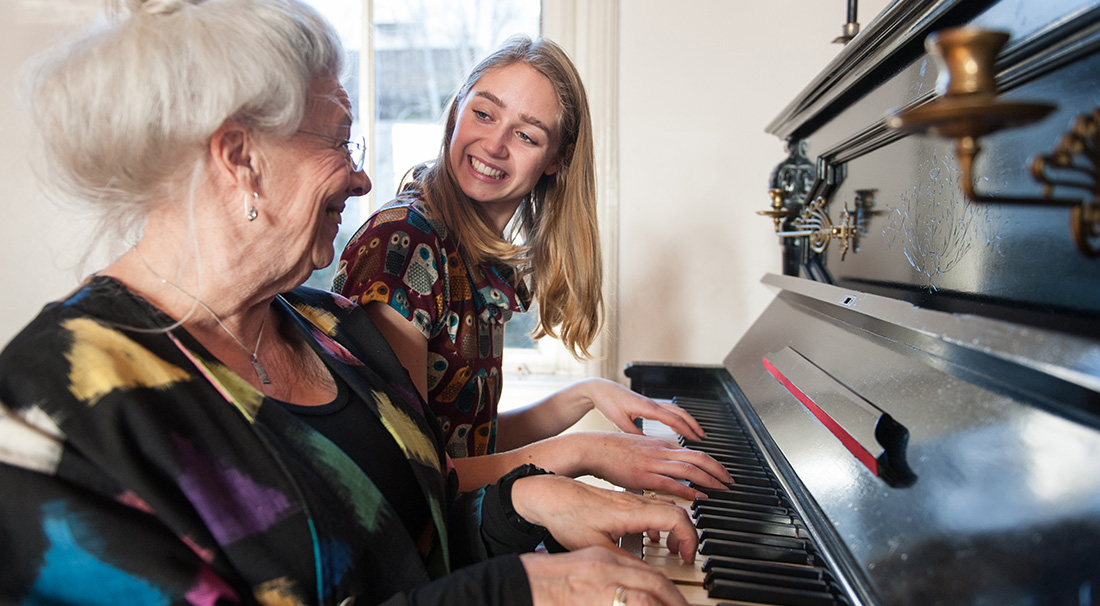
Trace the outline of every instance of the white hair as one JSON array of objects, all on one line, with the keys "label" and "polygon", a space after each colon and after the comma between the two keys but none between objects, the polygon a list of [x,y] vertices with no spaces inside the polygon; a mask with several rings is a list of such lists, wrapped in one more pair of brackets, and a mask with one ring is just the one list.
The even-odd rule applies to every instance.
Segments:
[{"label": "white hair", "polygon": [[154,200],[162,198],[176,186],[189,187],[204,164],[208,139],[228,118],[260,133],[289,137],[303,119],[311,81],[322,74],[340,75],[344,53],[333,27],[311,8],[297,0],[125,0],[122,18],[41,56],[28,71],[27,98],[46,152],[51,184],[69,196],[95,203],[100,216],[100,234],[129,235],[141,228]]}]

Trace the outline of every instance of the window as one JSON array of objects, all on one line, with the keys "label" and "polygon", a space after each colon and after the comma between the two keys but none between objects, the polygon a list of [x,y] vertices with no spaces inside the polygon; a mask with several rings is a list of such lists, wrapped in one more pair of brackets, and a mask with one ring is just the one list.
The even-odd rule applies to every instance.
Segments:
[{"label": "window", "polygon": [[[351,134],[368,134],[369,174],[373,184],[371,195],[349,201],[335,245],[337,256],[357,229],[375,208],[393,199],[402,176],[415,165],[436,158],[442,137],[443,111],[470,67],[513,34],[523,33],[533,37],[539,34],[540,0],[365,0],[356,3],[345,0],[308,0],[337,27],[348,53],[344,83],[352,102],[355,122]],[[338,258],[328,268],[316,271],[306,284],[319,288],[330,288]],[[369,40],[363,37],[363,22],[371,22],[373,33]],[[373,113],[373,123],[364,123],[360,112]],[[363,88],[359,83],[373,74],[373,85]],[[360,64],[366,52],[374,56],[368,65]],[[363,104],[360,93],[374,96]]]},{"label": "window", "polygon": [[[353,117],[351,132],[352,137],[369,132],[369,125],[363,124],[361,112],[362,106],[360,76],[363,72],[360,61],[364,52],[363,24],[364,20],[364,3],[371,1],[351,2],[344,0],[305,0],[332,23],[338,32],[347,54],[345,60],[345,72],[342,76],[342,83],[349,96]],[[335,256],[329,267],[314,271],[305,284],[311,287],[326,290],[331,289],[332,281],[341,252],[361,222],[360,217],[366,218],[369,214],[366,203],[368,197],[349,199],[342,217],[342,224],[334,242]],[[368,143],[367,173],[373,178],[374,172],[370,160],[372,154]]]},{"label": "window", "polygon": [[[371,195],[349,201],[336,242],[336,257],[329,267],[315,272],[306,284],[318,288],[330,288],[340,252],[371,212],[394,197],[401,181],[411,167],[436,158],[441,144],[445,108],[468,72],[482,58],[511,36],[520,33],[533,37],[539,35],[540,0],[364,0],[363,4],[336,0],[310,0],[337,27],[349,54],[344,82],[354,109],[353,134],[365,133],[370,140],[368,173],[374,183]],[[509,365],[505,372],[548,372],[561,369],[563,348],[549,339],[537,344],[528,336],[536,320],[535,313],[515,314],[506,333]],[[362,34],[364,21],[371,22],[373,34],[368,41]],[[374,58],[368,66],[360,64],[367,52]],[[373,123],[365,124],[361,115],[373,113]],[[365,88],[358,83],[372,78],[374,85]],[[360,94],[370,94],[369,104],[361,102]]]},{"label": "window", "polygon": [[[373,74],[390,69],[383,64],[386,52],[394,53],[401,28],[407,35],[419,31],[420,52],[436,49],[429,55],[438,68],[421,72],[437,79],[446,56],[480,58],[509,35],[519,32],[548,35],[569,51],[585,79],[596,133],[613,133],[617,130],[619,19],[619,0],[601,0],[598,4],[581,0],[468,0],[308,0],[336,25],[349,51],[349,72],[345,84],[358,114],[374,116],[380,86],[360,86],[360,82],[374,83]],[[441,137],[438,131],[443,106],[469,65],[459,65],[446,81],[420,83],[422,99],[434,96],[423,92],[424,86],[442,101],[435,117],[423,110],[417,119],[387,111],[399,117],[401,135],[394,137],[394,129],[366,120],[353,126],[370,139],[370,175],[375,184],[371,195],[349,201],[335,246],[338,253],[374,208],[390,200],[396,183],[410,166],[436,156]],[[607,333],[592,346],[597,358],[582,364],[572,358],[558,340],[542,339],[536,344],[525,338],[534,319],[533,313],[515,315],[507,332],[504,374],[532,374],[526,383],[580,375],[614,377],[618,375],[616,342]],[[612,136],[596,136],[597,183],[601,233],[605,254],[605,285],[617,283],[617,224],[607,219],[617,215],[618,200],[617,140]],[[617,294],[609,287],[604,294],[607,327],[617,327]],[[316,272],[307,285],[329,289],[336,265]],[[506,381],[505,398],[525,381]],[[384,85],[395,95],[402,86]],[[522,396],[516,399],[527,403],[537,398]],[[449,49],[450,54],[441,58],[441,49]],[[374,57],[374,61],[361,61],[359,57]]]},{"label": "window", "polygon": [[468,0],[461,2],[450,0],[373,0],[373,36],[375,117],[374,130],[376,204],[383,203],[395,195],[397,186],[408,169],[415,165],[436,158],[440,148],[444,110],[466,74],[478,61],[510,36],[519,33],[535,36],[539,33],[540,0]]}]

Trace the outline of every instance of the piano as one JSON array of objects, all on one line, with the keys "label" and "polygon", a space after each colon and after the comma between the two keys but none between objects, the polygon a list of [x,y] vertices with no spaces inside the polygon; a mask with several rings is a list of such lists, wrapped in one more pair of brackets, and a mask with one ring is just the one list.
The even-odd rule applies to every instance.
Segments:
[{"label": "piano", "polygon": [[[897,0],[871,21],[768,127],[790,154],[771,174],[759,228],[774,230],[782,245],[782,272],[762,277],[775,298],[719,365],[634,362],[625,371],[634,391],[676,401],[706,425],[707,440],[681,444],[709,452],[729,468],[736,484],[685,506],[701,531],[700,554],[694,567],[678,562],[659,544],[641,541],[644,558],[676,581],[692,604],[981,605],[1100,605],[1100,257],[1100,2],[1093,0]],[[646,423],[645,432],[655,436],[668,429]]]}]

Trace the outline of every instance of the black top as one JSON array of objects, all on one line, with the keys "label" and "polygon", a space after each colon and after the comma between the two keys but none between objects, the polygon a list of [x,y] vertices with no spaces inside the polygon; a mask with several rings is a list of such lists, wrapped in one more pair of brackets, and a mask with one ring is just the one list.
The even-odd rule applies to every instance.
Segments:
[{"label": "black top", "polygon": [[338,447],[367,474],[394,508],[411,536],[418,537],[431,522],[429,508],[414,478],[407,459],[377,416],[371,413],[360,396],[348,388],[347,384],[336,373],[332,373],[339,393],[331,403],[315,406],[302,406],[276,400],[290,412],[321,433]]}]

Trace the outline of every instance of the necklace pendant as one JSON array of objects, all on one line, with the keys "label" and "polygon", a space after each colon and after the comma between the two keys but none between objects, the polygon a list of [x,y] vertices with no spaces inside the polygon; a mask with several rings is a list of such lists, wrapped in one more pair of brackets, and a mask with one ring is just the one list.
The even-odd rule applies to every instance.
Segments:
[{"label": "necklace pendant", "polygon": [[256,374],[263,384],[270,384],[271,382],[264,368],[258,359],[257,355],[252,354],[250,360]]}]

